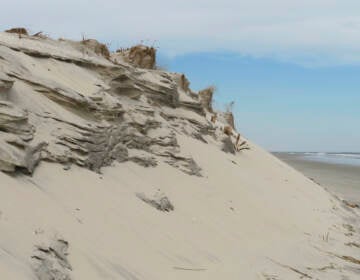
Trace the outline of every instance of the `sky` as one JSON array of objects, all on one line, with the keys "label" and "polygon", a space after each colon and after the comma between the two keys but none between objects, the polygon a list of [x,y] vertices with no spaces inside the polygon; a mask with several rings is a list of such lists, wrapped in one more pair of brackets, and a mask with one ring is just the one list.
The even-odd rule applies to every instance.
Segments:
[{"label": "sky", "polygon": [[158,48],[158,64],[171,71],[182,72],[190,79],[192,90],[198,90],[209,85],[216,85],[215,106],[222,109],[227,102],[235,101],[234,113],[238,130],[248,138],[272,151],[337,151],[360,152],[360,78],[360,1],[354,0],[196,0],[157,0],[147,1],[97,0],[57,1],[39,0],[25,1],[13,0],[2,3],[0,29],[24,25],[32,32],[42,31],[54,38],[63,37],[79,40],[83,37],[97,39],[108,44],[112,50],[143,42]]}]

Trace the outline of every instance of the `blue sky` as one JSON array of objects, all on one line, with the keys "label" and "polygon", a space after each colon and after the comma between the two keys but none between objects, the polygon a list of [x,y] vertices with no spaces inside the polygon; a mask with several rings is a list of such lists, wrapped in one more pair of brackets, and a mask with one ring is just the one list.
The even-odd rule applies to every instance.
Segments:
[{"label": "blue sky", "polygon": [[213,83],[217,87],[216,102],[219,107],[232,100],[236,101],[235,113],[239,130],[252,140],[270,150],[309,151],[360,151],[360,114],[359,106],[360,74],[360,0],[354,0],[195,0],[139,0],[135,1],[121,0],[65,0],[59,1],[37,0],[28,1],[12,0],[2,4],[0,29],[5,29],[16,26],[25,26],[32,32],[42,31],[54,38],[62,37],[79,40],[83,37],[95,38],[109,45],[111,49],[133,45],[142,42],[159,47],[159,62],[170,70],[186,73],[195,91]]},{"label": "blue sky", "polygon": [[222,109],[227,102],[234,100],[235,104],[234,112],[236,117],[236,125],[240,132],[250,139],[272,151],[360,151],[360,66],[352,65],[312,67],[289,63],[281,62],[271,59],[246,57],[235,53],[214,52],[210,53],[194,53],[170,58],[160,56],[160,64],[171,70],[186,73],[191,82],[192,90],[198,90],[212,84],[217,87],[215,99],[215,105]]}]

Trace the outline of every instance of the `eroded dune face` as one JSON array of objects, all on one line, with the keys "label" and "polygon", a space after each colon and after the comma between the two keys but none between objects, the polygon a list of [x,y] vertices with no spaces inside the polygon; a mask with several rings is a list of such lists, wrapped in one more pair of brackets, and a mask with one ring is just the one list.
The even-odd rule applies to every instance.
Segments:
[{"label": "eroded dune face", "polygon": [[114,54],[108,55],[97,41],[79,42],[0,32],[0,171],[0,279],[78,280],[82,279],[359,279],[359,252],[358,209],[350,207],[314,183],[239,135],[234,126],[234,121],[211,107],[212,91],[206,90],[199,95],[191,91],[189,82],[184,75],[145,68],[155,68],[114,59]]},{"label": "eroded dune face", "polygon": [[197,99],[178,89],[183,84],[178,84],[173,75],[159,71],[148,71],[109,62],[107,54],[102,55],[95,40],[88,40],[77,43],[63,40],[59,42],[31,37],[19,39],[12,35],[2,34],[4,45],[1,45],[1,108],[0,123],[2,130],[1,160],[0,169],[4,171],[14,171],[19,168],[32,173],[37,163],[41,160],[57,162],[67,165],[73,163],[97,171],[115,161],[132,161],[145,166],[156,166],[159,160],[178,167],[185,172],[200,175],[200,169],[191,157],[182,155],[178,147],[173,119],[178,118],[175,108],[192,109],[194,117],[184,118],[181,129],[190,135],[205,134],[214,134],[213,129],[204,117],[204,111]]}]

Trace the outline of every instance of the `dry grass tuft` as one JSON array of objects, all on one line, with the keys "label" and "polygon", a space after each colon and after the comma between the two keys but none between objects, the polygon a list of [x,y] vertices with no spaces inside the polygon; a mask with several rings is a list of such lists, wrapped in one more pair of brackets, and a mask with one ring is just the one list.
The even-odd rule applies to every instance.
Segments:
[{"label": "dry grass tuft", "polygon": [[190,83],[189,81],[183,73],[181,76],[181,84],[180,82],[181,87],[185,92],[189,92],[190,90]]},{"label": "dry grass tuft", "polygon": [[224,117],[227,123],[234,129],[235,129],[235,122],[233,113],[233,109],[235,105],[235,102],[233,101],[225,105],[225,108],[226,110],[224,114]]},{"label": "dry grass tuft", "polygon": [[25,36],[29,35],[27,29],[22,27],[18,27],[16,28],[12,28],[4,31],[8,33],[13,33],[21,35],[27,35]]},{"label": "dry grass tuft", "polygon": [[198,93],[200,100],[200,101],[202,105],[207,111],[212,112],[213,112],[212,104],[213,102],[213,95],[216,89],[215,86],[209,86],[209,87],[202,90]]},{"label": "dry grass tuft", "polygon": [[215,114],[211,116],[211,122],[215,124],[217,120],[217,115],[215,112]]},{"label": "dry grass tuft", "polygon": [[224,133],[225,134],[229,136],[232,136],[233,135],[233,131],[232,127],[228,126],[225,126],[223,131]]},{"label": "dry grass tuft", "polygon": [[156,49],[152,47],[149,47],[141,45],[137,45],[130,48],[128,58],[132,63],[139,67],[149,69],[154,69],[156,64]]},{"label": "dry grass tuft", "polygon": [[100,55],[108,59],[110,58],[110,52],[108,48],[105,44],[101,43],[94,39],[84,39],[80,42],[85,45],[91,49],[98,55]]},{"label": "dry grass tuft", "polygon": [[235,123],[234,116],[232,112],[225,112],[224,117],[227,123],[234,129],[235,129]]},{"label": "dry grass tuft", "polygon": [[121,54],[124,60],[125,61],[131,64],[136,67],[147,69],[155,69],[156,67],[156,50],[154,47],[150,47],[140,44],[134,46],[130,48],[121,48],[115,51],[120,54]]}]

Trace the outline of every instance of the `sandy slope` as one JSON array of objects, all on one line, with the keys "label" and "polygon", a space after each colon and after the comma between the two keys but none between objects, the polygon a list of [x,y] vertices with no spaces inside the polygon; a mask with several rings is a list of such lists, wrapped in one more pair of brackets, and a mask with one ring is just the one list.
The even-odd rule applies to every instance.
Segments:
[{"label": "sandy slope", "polygon": [[[112,63],[94,55],[78,64],[74,60],[80,59],[72,45],[57,44],[56,41],[38,41],[30,47],[21,40],[21,44],[8,34],[0,34],[0,55],[14,58],[13,65],[22,65],[18,71],[3,63],[6,74],[8,69],[16,73],[12,77],[16,81],[6,99],[29,112],[28,121],[36,129],[28,145],[46,140],[48,147],[41,151],[41,159],[32,176],[20,172],[0,173],[0,279],[39,279],[39,261],[43,263],[46,258],[50,267],[63,273],[55,279],[359,279],[360,248],[356,247],[359,241],[359,210],[348,208],[322,188],[257,146],[250,143],[250,149],[235,154],[225,153],[221,150],[221,123],[217,123],[213,135],[204,135],[207,144],[200,140],[195,132],[198,127],[204,128],[210,121],[193,109],[199,103],[194,100],[191,108],[179,104],[166,104],[170,99],[162,97],[174,89],[162,83],[158,71],[131,69],[130,65],[111,66],[117,68],[110,71],[106,65]],[[95,111],[110,111],[115,102],[121,103],[121,109],[127,112],[121,123],[127,123],[118,134],[111,134],[112,140],[126,137],[121,133],[134,127],[147,127],[149,119],[161,124],[142,132],[130,135],[139,141],[146,136],[148,145],[122,147],[128,150],[128,155],[109,162],[108,154],[102,155],[99,170],[92,171],[92,146],[82,146],[85,126],[99,129],[111,123],[112,130],[118,125],[116,120],[89,118],[87,112],[78,113],[77,100],[85,106],[94,106],[89,96],[97,97],[96,83],[109,88],[101,93],[103,101]],[[104,78],[104,72],[130,71],[121,73],[137,81],[137,86],[146,85],[147,89],[134,99],[134,87],[129,100],[112,91],[114,78]],[[150,198],[160,192],[167,196],[174,206],[174,212],[161,212],[141,200],[135,195],[141,193]],[[3,45],[15,44],[43,52],[45,50],[54,52],[47,59],[12,50]],[[32,83],[24,82],[24,76],[52,89],[51,95],[43,95]],[[54,240],[66,240],[66,254],[54,249]],[[194,168],[193,161],[201,168],[201,177],[187,174]],[[22,161],[11,162],[16,171],[28,166]],[[72,141],[64,142],[61,148],[58,143],[63,135],[70,135]],[[162,92],[160,106],[150,101]],[[42,69],[20,73],[33,64]],[[177,145],[173,145],[163,140],[175,137]],[[156,161],[156,167],[148,164],[149,157]],[[8,132],[0,131],[3,138],[9,137]],[[60,103],[56,94],[65,96]],[[106,148],[115,151],[113,145],[107,144]],[[106,66],[93,69],[100,62]],[[80,147],[84,152],[74,155]],[[71,57],[71,61],[63,61],[64,57]],[[82,127],[74,129],[74,124]]]}]

